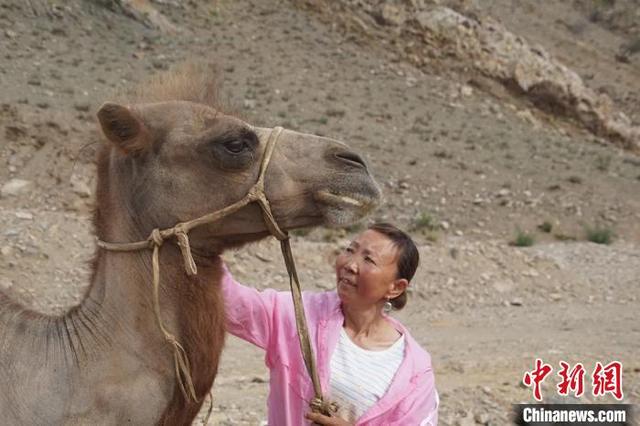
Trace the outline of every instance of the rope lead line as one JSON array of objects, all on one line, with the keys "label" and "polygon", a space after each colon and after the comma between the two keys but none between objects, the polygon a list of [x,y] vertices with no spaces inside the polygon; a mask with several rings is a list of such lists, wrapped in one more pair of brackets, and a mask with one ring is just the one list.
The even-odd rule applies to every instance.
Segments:
[{"label": "rope lead line", "polygon": [[168,331],[162,320],[159,301],[159,283],[160,279],[159,256],[159,250],[160,246],[155,241],[152,256],[153,278],[153,295],[154,311],[157,323],[167,342],[173,347],[174,363],[176,375],[181,390],[186,401],[198,401],[193,384],[191,374],[189,361],[183,346],[179,343],[174,335]]},{"label": "rope lead line", "polygon": [[[130,243],[111,243],[97,240],[97,246],[105,250],[122,252],[152,249],[153,290],[154,313],[160,330],[168,344],[172,345],[176,378],[180,389],[186,401],[199,402],[194,388],[189,360],[185,350],[173,334],[169,332],[162,320],[159,301],[160,270],[159,251],[166,238],[175,237],[182,255],[186,274],[191,277],[197,274],[197,267],[192,255],[188,235],[189,231],[198,226],[214,222],[238,210],[252,202],[257,202],[261,207],[265,223],[271,234],[281,242],[281,249],[289,277],[301,350],[307,370],[313,383],[315,396],[309,405],[312,411],[331,416],[338,410],[335,403],[324,401],[316,366],[315,359],[309,336],[302,300],[301,289],[288,235],[279,228],[271,211],[271,207],[264,190],[264,179],[275,145],[283,131],[283,127],[274,127],[271,132],[267,141],[257,181],[242,199],[231,205],[193,220],[177,224],[173,227],[161,230],[154,229],[147,240]],[[212,401],[205,421],[205,425],[211,413]]]},{"label": "rope lead line", "polygon": [[323,397],[315,360],[315,355],[310,341],[304,308],[302,301],[301,286],[299,281],[289,238],[280,240],[281,245],[281,249],[289,277],[290,286],[293,300],[297,327],[300,345],[306,367],[312,381],[315,396],[309,404],[313,412],[317,412],[330,417],[334,415],[338,409],[337,405],[333,402],[325,401]]}]

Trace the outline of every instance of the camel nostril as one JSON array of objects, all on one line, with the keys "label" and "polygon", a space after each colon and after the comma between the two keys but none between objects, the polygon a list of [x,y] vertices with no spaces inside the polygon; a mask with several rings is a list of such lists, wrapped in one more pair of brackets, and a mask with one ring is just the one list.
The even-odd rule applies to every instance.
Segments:
[{"label": "camel nostril", "polygon": [[358,155],[352,152],[348,151],[342,151],[335,154],[336,158],[353,166],[357,167],[361,167],[365,169],[367,168],[365,163],[363,159]]}]

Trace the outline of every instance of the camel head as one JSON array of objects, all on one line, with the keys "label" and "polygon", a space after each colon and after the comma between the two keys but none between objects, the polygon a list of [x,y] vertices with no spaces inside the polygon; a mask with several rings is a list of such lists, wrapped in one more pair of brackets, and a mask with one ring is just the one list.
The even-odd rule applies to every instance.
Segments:
[{"label": "camel head", "polygon": [[[183,100],[145,103],[129,105],[105,103],[97,114],[103,132],[109,142],[109,174],[117,176],[121,184],[111,186],[110,191],[120,191],[120,201],[144,234],[154,228],[166,228],[224,208],[243,198],[258,179],[266,143],[273,129],[256,127],[205,104]],[[284,230],[318,225],[343,226],[355,222],[371,211],[379,201],[380,191],[363,159],[343,143],[329,138],[300,133],[285,129],[279,136],[265,175],[265,192],[278,225]],[[194,229],[190,238],[195,249],[208,252],[263,237],[268,233],[259,205],[252,203],[220,221]]]}]

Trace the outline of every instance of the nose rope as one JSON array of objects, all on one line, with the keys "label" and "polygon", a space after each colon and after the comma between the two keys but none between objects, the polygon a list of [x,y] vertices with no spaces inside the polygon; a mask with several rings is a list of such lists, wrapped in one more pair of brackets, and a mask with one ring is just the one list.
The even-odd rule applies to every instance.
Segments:
[{"label": "nose rope", "polygon": [[[310,403],[312,411],[331,416],[338,410],[336,404],[324,400],[316,367],[315,358],[310,340],[302,301],[301,288],[291,248],[288,234],[280,229],[273,215],[270,204],[265,193],[264,183],[266,172],[276,144],[284,130],[282,127],[274,127],[267,140],[257,181],[242,199],[231,205],[193,220],[176,224],[174,227],[165,229],[154,229],[146,240],[132,243],[113,243],[97,240],[98,247],[106,250],[123,252],[152,249],[153,291],[154,314],[160,330],[166,341],[173,349],[175,373],[179,387],[186,401],[199,402],[194,388],[189,360],[184,348],[162,322],[159,301],[160,267],[159,250],[165,240],[174,236],[180,249],[187,275],[192,276],[197,275],[197,267],[192,255],[188,233],[193,228],[216,221],[237,211],[251,202],[256,202],[260,205],[265,223],[271,234],[280,241],[283,256],[289,277],[300,344],[306,368],[312,380],[315,396]],[[211,399],[205,425],[208,420],[213,403]]]}]

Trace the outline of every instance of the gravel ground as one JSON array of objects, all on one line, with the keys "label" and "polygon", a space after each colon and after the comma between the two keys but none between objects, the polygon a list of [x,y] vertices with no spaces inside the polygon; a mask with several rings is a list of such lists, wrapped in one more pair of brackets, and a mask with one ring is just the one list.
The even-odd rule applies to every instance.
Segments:
[{"label": "gravel ground", "polygon": [[[153,3],[181,30],[169,35],[91,2],[73,1],[57,3],[6,1],[0,7],[0,205],[0,288],[25,304],[46,312],[61,312],[79,301],[88,283],[88,263],[94,249],[90,218],[95,180],[92,143],[98,140],[93,112],[116,91],[191,56],[215,59],[225,73],[225,95],[248,120],[261,124],[277,125],[340,138],[365,154],[383,188],[385,201],[371,219],[389,219],[410,230],[419,243],[423,262],[414,281],[408,308],[397,315],[432,354],[441,401],[441,425],[508,424],[511,404],[533,401],[531,391],[519,383],[538,357],[557,368],[559,361],[582,362],[589,371],[596,362],[622,361],[624,368],[624,402],[637,404],[640,400],[640,328],[637,317],[640,288],[640,158],[596,139],[578,127],[535,110],[520,100],[470,87],[465,76],[438,66],[418,69],[402,61],[392,45],[362,39],[294,2],[246,0],[199,5],[167,1]],[[268,376],[260,350],[229,337],[214,390],[212,425],[265,425]],[[298,234],[292,243],[305,289],[323,291],[334,286],[332,263],[336,252],[360,228],[344,230],[319,229]],[[259,288],[286,288],[286,273],[274,241],[268,240],[224,255],[233,273],[241,281]],[[586,241],[585,229],[596,226],[614,232],[613,244],[601,245]],[[568,46],[555,45],[553,53],[588,70],[590,65]],[[560,24],[538,13],[534,22],[554,28],[535,42],[552,44]],[[577,12],[554,0],[548,6],[562,20],[571,22]],[[598,62],[596,79],[621,65],[613,57]],[[534,236],[533,247],[511,246],[518,233]],[[616,50],[621,36],[618,32],[597,40]],[[516,25],[519,15],[503,20],[527,37],[534,30]],[[556,397],[551,378],[542,389],[549,398]],[[639,87],[638,75],[624,73],[631,87]],[[499,20],[500,7],[487,8]],[[587,395],[581,401],[607,401]]]}]

